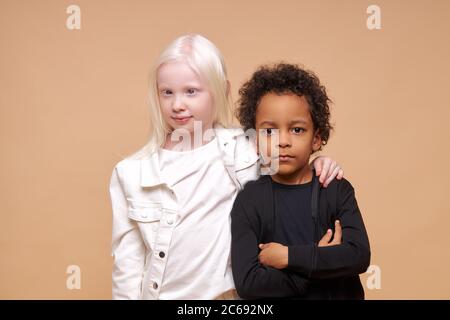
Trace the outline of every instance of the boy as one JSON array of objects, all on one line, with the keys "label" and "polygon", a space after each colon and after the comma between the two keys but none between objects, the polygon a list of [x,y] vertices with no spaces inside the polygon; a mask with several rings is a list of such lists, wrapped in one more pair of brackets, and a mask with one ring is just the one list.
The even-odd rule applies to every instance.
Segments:
[{"label": "boy", "polygon": [[329,122],[330,115],[326,90],[314,74],[292,64],[279,64],[272,67],[261,67],[240,90],[240,105],[238,109],[238,117],[245,130],[256,129],[258,146],[268,146],[258,152],[273,170],[255,181],[249,182],[237,196],[232,211],[232,264],[234,281],[238,293],[243,299],[270,298],[326,299],[364,299],[364,292],[358,274],[365,272],[370,262],[370,249],[367,233],[356,201],[353,186],[346,180],[333,180],[327,188],[322,188],[315,173],[309,166],[309,157],[327,143],[332,128]]}]

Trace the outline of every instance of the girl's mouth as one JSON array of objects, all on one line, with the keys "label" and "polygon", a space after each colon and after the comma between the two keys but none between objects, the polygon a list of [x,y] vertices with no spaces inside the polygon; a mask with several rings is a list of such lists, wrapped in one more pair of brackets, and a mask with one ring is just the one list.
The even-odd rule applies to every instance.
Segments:
[{"label": "girl's mouth", "polygon": [[179,124],[184,124],[188,122],[192,117],[193,116],[190,116],[186,117],[172,117],[173,120]]}]

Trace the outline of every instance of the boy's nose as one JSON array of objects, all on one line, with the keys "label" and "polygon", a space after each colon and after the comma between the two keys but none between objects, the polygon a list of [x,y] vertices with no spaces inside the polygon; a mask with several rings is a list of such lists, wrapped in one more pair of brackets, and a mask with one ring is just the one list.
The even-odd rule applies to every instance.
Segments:
[{"label": "boy's nose", "polygon": [[284,133],[280,132],[279,137],[279,142],[278,144],[280,148],[284,147],[288,147],[291,146],[291,141],[289,135]]}]

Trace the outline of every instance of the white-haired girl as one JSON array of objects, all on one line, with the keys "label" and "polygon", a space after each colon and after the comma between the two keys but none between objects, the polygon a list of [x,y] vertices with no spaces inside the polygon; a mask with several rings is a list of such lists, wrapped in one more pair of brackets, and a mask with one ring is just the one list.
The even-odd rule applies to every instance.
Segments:
[{"label": "white-haired girl", "polygon": [[[231,268],[230,253],[231,236],[230,227],[230,212],[236,195],[247,181],[257,179],[259,175],[259,160],[253,141],[239,128],[232,128],[232,107],[229,84],[222,55],[212,42],[199,35],[187,35],[178,38],[159,56],[150,75],[149,103],[150,107],[151,129],[149,141],[141,150],[117,163],[111,176],[110,187],[113,214],[112,253],[114,259],[113,276],[113,299],[224,299],[236,297]],[[313,164],[325,186],[337,176],[342,178],[343,172],[334,161],[325,157],[318,157]]]}]

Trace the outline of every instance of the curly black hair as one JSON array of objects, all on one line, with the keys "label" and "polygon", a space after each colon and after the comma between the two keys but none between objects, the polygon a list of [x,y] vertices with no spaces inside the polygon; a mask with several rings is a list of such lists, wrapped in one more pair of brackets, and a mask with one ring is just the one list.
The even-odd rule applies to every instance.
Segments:
[{"label": "curly black hair", "polygon": [[305,96],[308,103],[315,131],[318,128],[322,143],[320,149],[327,144],[332,127],[329,121],[330,116],[329,103],[331,100],[327,97],[326,89],[320,82],[318,78],[313,72],[306,70],[295,64],[279,63],[272,66],[268,65],[261,66],[243,86],[239,90],[240,98],[238,102],[238,107],[236,111],[236,115],[240,123],[246,130],[255,128],[256,110],[261,99],[266,94],[272,92],[278,94],[294,94],[300,96]]}]

